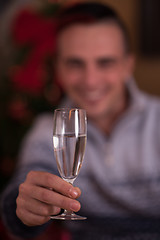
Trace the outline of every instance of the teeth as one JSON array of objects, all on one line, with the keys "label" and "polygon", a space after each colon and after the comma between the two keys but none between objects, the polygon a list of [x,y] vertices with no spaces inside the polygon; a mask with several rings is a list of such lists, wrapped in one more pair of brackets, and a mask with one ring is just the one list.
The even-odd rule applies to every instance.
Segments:
[{"label": "teeth", "polygon": [[83,89],[85,91],[82,91],[83,93],[84,98],[86,98],[86,100],[91,101],[97,101],[102,98],[104,98],[102,97],[109,93],[110,89],[110,87],[108,86],[104,86],[104,88],[92,90],[92,92],[90,89],[90,91],[86,89],[85,90]]},{"label": "teeth", "polygon": [[87,93],[85,94],[87,99],[92,100],[96,100],[102,97],[102,92],[94,92],[90,93]]}]

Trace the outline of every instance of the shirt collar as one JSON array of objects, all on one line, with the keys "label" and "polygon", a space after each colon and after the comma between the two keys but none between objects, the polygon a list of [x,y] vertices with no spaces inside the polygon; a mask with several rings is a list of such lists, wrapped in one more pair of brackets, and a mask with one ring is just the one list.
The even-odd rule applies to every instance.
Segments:
[{"label": "shirt collar", "polygon": [[135,111],[143,111],[146,107],[146,97],[145,93],[144,93],[140,90],[138,88],[133,77],[127,81],[126,85],[129,95],[130,101],[130,105],[129,109]]}]

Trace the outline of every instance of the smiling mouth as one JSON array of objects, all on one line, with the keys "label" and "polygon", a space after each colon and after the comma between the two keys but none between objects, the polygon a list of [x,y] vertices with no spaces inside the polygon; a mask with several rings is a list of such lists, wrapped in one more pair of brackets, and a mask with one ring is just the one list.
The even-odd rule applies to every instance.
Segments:
[{"label": "smiling mouth", "polygon": [[92,93],[86,93],[84,97],[85,97],[86,100],[91,101],[97,101],[101,99],[103,95],[103,93],[99,92],[94,92]]},{"label": "smiling mouth", "polygon": [[83,99],[87,101],[88,102],[94,102],[94,103],[99,101],[105,97],[107,97],[105,96],[109,93],[110,89],[108,86],[107,88],[99,90],[96,89],[95,91],[82,91],[82,95]]}]

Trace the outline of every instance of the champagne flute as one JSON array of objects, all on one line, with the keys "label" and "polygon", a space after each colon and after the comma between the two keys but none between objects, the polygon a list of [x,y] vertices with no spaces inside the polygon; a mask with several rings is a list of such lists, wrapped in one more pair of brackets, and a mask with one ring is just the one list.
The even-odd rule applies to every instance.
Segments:
[{"label": "champagne flute", "polygon": [[[75,109],[64,108],[60,109],[56,109],[54,113],[53,136],[53,141],[54,153],[56,160],[58,170],[62,178],[63,179],[71,184],[72,184],[78,175],[80,168],[81,168],[85,150],[86,142],[87,130],[87,126],[86,111],[82,109]],[[87,218],[77,215],[71,211],[65,210],[62,214],[55,216],[51,216],[51,219],[74,220],[82,220]]]}]

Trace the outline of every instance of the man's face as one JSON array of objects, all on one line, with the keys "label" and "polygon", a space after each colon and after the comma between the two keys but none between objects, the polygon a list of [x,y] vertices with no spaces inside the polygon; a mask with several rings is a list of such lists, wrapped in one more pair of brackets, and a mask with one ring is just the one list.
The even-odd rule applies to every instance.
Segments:
[{"label": "man's face", "polygon": [[113,23],[99,23],[90,25],[76,24],[69,27],[64,30],[59,34],[57,50],[58,51],[57,58],[57,74],[64,89],[68,96],[75,102],[78,107],[86,109],[88,116],[93,119],[104,117],[111,113],[114,114],[118,109],[122,101],[124,101],[125,87],[125,83],[131,74],[132,70],[131,57],[125,53],[124,40],[121,31],[117,25]]}]

